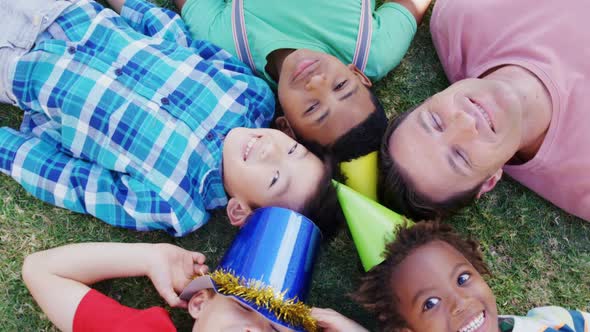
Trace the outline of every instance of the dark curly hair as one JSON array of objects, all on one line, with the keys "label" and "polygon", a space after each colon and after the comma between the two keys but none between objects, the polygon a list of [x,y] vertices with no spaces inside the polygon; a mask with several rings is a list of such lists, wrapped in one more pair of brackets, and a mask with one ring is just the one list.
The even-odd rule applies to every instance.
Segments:
[{"label": "dark curly hair", "polygon": [[414,220],[428,220],[445,218],[453,214],[472,203],[476,198],[485,180],[471,189],[461,192],[455,194],[443,201],[437,201],[432,199],[425,194],[418,191],[415,185],[404,172],[396,161],[394,156],[389,153],[389,141],[395,130],[400,126],[410,113],[414,111],[418,106],[392,119],[384,135],[379,154],[379,186],[378,190],[380,203]]},{"label": "dark curly hair", "polygon": [[478,243],[470,239],[466,239],[454,231],[450,225],[434,222],[418,222],[413,226],[408,228],[403,226],[398,228],[396,238],[386,246],[385,253],[386,260],[368,272],[363,278],[360,288],[353,294],[353,298],[369,311],[376,315],[382,331],[398,331],[407,326],[407,322],[400,313],[398,307],[399,300],[393,292],[391,278],[396,268],[413,252],[418,248],[434,241],[442,241],[450,245],[463,255],[481,275],[490,275],[490,271],[484,261]]},{"label": "dark curly hair", "polygon": [[375,109],[366,119],[341,136],[331,146],[323,146],[317,142],[303,139],[297,135],[297,140],[316,154],[324,155],[329,154],[334,159],[336,163],[349,161],[374,151],[378,151],[381,144],[382,137],[386,130],[388,121],[383,107],[376,95],[367,87],[366,88],[369,92],[372,104],[374,105]]}]

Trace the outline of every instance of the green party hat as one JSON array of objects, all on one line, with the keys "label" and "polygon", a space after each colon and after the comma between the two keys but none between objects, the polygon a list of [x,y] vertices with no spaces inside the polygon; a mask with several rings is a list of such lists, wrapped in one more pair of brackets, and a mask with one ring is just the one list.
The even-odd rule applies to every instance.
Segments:
[{"label": "green party hat", "polygon": [[384,261],[383,253],[388,240],[392,238],[394,232],[399,225],[412,226],[413,222],[399,214],[392,211],[343,184],[334,181],[337,191],[338,198],[363,266],[366,272],[367,271]]}]

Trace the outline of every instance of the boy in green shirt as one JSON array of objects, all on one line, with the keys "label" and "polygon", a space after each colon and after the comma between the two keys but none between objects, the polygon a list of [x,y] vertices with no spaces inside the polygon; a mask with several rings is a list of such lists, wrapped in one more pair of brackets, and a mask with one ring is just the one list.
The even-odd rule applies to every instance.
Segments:
[{"label": "boy in green shirt", "polygon": [[419,23],[431,0],[403,0],[387,1],[375,11],[375,1],[363,0],[322,1],[314,0],[287,1],[241,0],[231,1],[221,0],[175,0],[192,35],[196,38],[208,40],[239,57],[278,90],[278,97],[285,116],[277,119],[277,127],[293,133],[309,145],[331,149],[340,161],[350,160],[377,149],[384,131],[385,114],[379,102],[369,89],[372,80],[379,80],[397,65],[407,50]]}]

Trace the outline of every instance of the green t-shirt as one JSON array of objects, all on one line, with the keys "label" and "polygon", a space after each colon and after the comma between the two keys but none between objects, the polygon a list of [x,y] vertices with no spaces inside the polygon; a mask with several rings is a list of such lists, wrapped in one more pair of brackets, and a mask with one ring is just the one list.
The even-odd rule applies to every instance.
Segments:
[{"label": "green t-shirt", "polygon": [[[299,49],[305,48],[332,54],[346,64],[352,63],[355,49],[361,10],[361,0],[244,0],[245,23],[250,47],[256,68],[272,85],[276,85],[264,69],[267,55],[276,49],[287,48]],[[374,11],[376,1],[372,0],[373,18],[373,30],[370,51],[365,74],[374,81],[383,77],[398,64],[406,53],[417,28],[415,18],[405,7],[396,3],[387,2]],[[188,0],[182,10],[182,16],[187,24],[194,39],[205,39],[236,55],[231,24],[232,0]]]}]

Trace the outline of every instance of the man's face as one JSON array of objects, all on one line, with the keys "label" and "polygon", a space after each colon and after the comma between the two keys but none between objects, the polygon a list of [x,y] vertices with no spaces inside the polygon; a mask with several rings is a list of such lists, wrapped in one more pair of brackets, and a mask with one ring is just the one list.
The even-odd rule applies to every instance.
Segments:
[{"label": "man's face", "polygon": [[456,83],[430,98],[408,115],[389,138],[389,153],[419,191],[436,201],[443,201],[460,192],[470,190],[501,170],[502,166],[517,152],[521,137],[521,105],[515,93],[504,82],[482,79],[466,79]]},{"label": "man's face", "polygon": [[417,249],[404,259],[394,272],[390,281],[396,297],[399,301],[400,312],[408,324],[411,332],[436,332],[440,331],[449,332],[473,332],[498,331],[497,312],[495,297],[485,281],[478,272],[462,254],[445,242],[439,241],[433,241]]},{"label": "man's face", "polygon": [[370,80],[353,65],[346,66],[339,59],[327,54],[304,49],[299,49],[290,54],[283,63],[278,84],[278,97],[286,118],[297,135],[308,141],[314,141],[324,146],[328,146],[335,142],[338,138],[363,121],[375,110],[367,87],[371,86]]},{"label": "man's face", "polygon": [[278,206],[300,211],[310,195],[317,191],[318,184],[326,172],[322,161],[300,144],[280,131],[272,129],[258,129],[236,128],[230,131],[225,140],[223,150],[223,174],[225,188],[229,195],[245,202],[251,207]]},{"label": "man's face", "polygon": [[210,298],[203,304],[192,331],[208,331],[241,332],[248,331],[255,332],[284,332],[292,330],[270,321],[256,311],[233,298],[217,294]]}]

